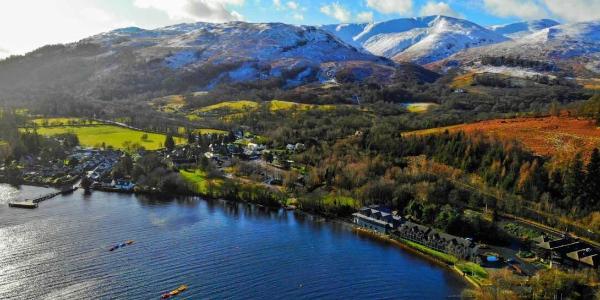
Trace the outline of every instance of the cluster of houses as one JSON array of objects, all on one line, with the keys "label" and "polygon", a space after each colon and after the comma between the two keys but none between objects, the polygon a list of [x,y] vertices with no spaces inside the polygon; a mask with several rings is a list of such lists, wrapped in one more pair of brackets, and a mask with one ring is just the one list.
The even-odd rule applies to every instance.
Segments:
[{"label": "cluster of houses", "polygon": [[598,268],[600,261],[600,251],[592,246],[579,240],[566,235],[554,238],[547,235],[542,235],[533,240],[535,244],[534,251],[537,256],[545,260],[549,261],[552,267],[565,267],[574,268],[587,267]]},{"label": "cluster of houses", "polygon": [[105,151],[77,148],[68,154],[67,159],[57,159],[49,161],[44,161],[38,157],[26,156],[22,158],[19,163],[23,168],[22,173],[24,182],[39,184],[59,185],[71,183],[79,178],[83,174],[92,172],[97,175],[102,175],[111,170],[114,163],[117,161],[120,154],[116,151]]},{"label": "cluster of houses", "polygon": [[463,238],[440,232],[430,227],[411,222],[385,208],[375,205],[362,208],[357,212],[353,214],[353,222],[359,226],[377,232],[384,234],[388,234],[412,241],[428,247],[457,257],[466,260],[480,262],[481,258],[478,244],[469,239]]},{"label": "cluster of houses", "polygon": [[89,149],[85,149],[81,150],[78,150],[72,155],[81,162],[80,166],[75,168],[78,174],[87,173],[87,176],[94,181],[99,181],[109,174],[114,166],[122,155],[121,151],[105,150],[105,151]]}]

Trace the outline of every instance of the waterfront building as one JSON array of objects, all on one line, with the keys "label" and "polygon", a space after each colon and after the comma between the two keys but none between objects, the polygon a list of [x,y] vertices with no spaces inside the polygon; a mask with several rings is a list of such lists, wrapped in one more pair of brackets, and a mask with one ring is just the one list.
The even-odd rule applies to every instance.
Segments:
[{"label": "waterfront building", "polygon": [[363,207],[357,212],[353,214],[353,223],[363,228],[385,234],[390,234],[394,237],[403,238],[442,252],[447,253],[466,260],[477,261],[479,254],[479,246],[471,240],[455,236],[442,232],[436,230],[430,227],[411,222],[404,219],[400,216],[389,211],[389,209],[374,205],[376,206]]}]

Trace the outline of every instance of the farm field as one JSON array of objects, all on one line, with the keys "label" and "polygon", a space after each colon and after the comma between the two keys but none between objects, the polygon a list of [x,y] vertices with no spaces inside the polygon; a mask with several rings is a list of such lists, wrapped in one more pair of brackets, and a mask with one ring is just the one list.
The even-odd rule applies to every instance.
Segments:
[{"label": "farm field", "polygon": [[238,101],[228,101],[222,102],[204,107],[197,110],[197,112],[211,112],[217,110],[228,110],[232,111],[239,112],[251,109],[255,109],[258,107],[258,103],[253,101],[243,100]]},{"label": "farm field", "polygon": [[88,120],[80,118],[37,118],[32,120],[33,123],[38,126],[55,126],[76,125],[80,125],[84,124],[89,125],[96,124],[100,124],[99,122],[91,120]]},{"label": "farm field", "polygon": [[488,135],[497,137],[501,139],[516,139],[537,155],[556,157],[560,161],[572,157],[573,153],[582,152],[586,158],[595,147],[600,148],[600,130],[594,121],[567,117],[541,117],[535,118],[497,119],[474,123],[435,128],[403,133],[404,136],[415,135],[422,135],[440,133],[446,130],[453,132],[463,131],[467,133],[482,132]]},{"label": "farm field", "polygon": [[434,107],[438,106],[439,105],[435,103],[423,102],[418,102],[414,103],[408,103],[404,104],[405,108],[410,112],[415,113],[423,113]]},{"label": "farm field", "polygon": [[[228,134],[228,131],[218,129],[206,128],[198,128],[200,129],[195,129],[194,132],[195,134],[206,135],[210,134],[223,135]],[[184,127],[179,127],[178,130],[178,134],[183,135],[186,133],[186,128]]]},{"label": "farm field", "polygon": [[224,130],[214,129],[207,128],[203,128],[201,129],[197,129],[195,132],[201,135],[215,134],[218,135],[224,135],[228,134],[228,132]]},{"label": "farm field", "polygon": [[302,110],[318,109],[322,110],[331,110],[335,109],[336,105],[315,105],[299,103],[287,101],[277,100],[272,100],[269,107],[271,111],[295,109]]},{"label": "farm field", "polygon": [[180,110],[184,107],[186,103],[185,99],[183,95],[171,95],[160,98],[154,99],[149,104],[159,111],[166,112],[176,112]]},{"label": "farm field", "polygon": [[[148,133],[111,125],[95,125],[91,126],[68,126],[42,127],[37,130],[39,134],[50,136],[60,134],[71,132],[77,135],[82,146],[91,147],[98,147],[104,143],[107,147],[111,146],[116,149],[123,149],[126,142],[137,143],[148,150],[155,150],[161,148],[166,138],[164,134]],[[176,143],[180,144],[185,142],[183,138],[174,137]],[[148,139],[141,139],[145,133]]]},{"label": "farm field", "polygon": [[239,100],[237,101],[226,101],[211,105],[199,108],[191,112],[186,114],[186,118],[190,121],[198,121],[203,119],[203,114],[217,114],[220,112],[224,112],[224,114],[220,116],[223,120],[228,121],[238,118],[243,117],[246,112],[250,110],[256,110],[263,104],[268,106],[269,110],[274,112],[276,111],[297,109],[298,110],[305,111],[313,109],[326,110],[332,110],[336,108],[336,105],[318,105],[299,103],[289,101],[275,100],[264,102],[258,102],[247,100]]}]

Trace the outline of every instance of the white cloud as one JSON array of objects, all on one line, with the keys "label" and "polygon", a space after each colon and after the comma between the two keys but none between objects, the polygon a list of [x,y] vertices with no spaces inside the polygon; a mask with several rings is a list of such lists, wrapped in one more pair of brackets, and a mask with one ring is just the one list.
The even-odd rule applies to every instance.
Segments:
[{"label": "white cloud", "polygon": [[273,0],[273,3],[276,8],[280,8],[282,6],[281,1],[282,0]]},{"label": "white cloud", "polygon": [[351,15],[350,11],[337,2],[327,5],[323,5],[320,9],[320,11],[326,15],[334,18],[341,22],[349,22],[351,19]]},{"label": "white cloud", "polygon": [[228,5],[240,6],[244,4],[245,0],[170,0],[166,1],[162,0],[135,0],[134,5],[140,8],[153,9],[162,11],[168,15],[170,19],[180,21],[193,21],[216,22],[222,22],[240,20],[240,14],[231,12],[227,8]]},{"label": "white cloud", "polygon": [[369,23],[373,22],[374,16],[373,17],[373,12],[368,11],[364,11],[357,14],[356,19],[358,22],[363,23]]},{"label": "white cloud", "polygon": [[298,3],[293,1],[288,1],[286,5],[286,6],[292,10],[296,10],[300,7]]},{"label": "white cloud", "polygon": [[0,35],[3,49],[0,53],[0,57],[28,52],[47,44],[52,44],[74,42],[89,36],[117,28],[135,25],[133,21],[120,17],[109,11],[82,1],[58,0],[50,1],[21,0],[17,1],[2,1],[0,12]]},{"label": "white cloud", "polygon": [[463,16],[451,8],[449,4],[442,2],[429,1],[422,7],[420,11],[420,15],[424,16],[437,15],[441,15],[459,18]]},{"label": "white cloud", "polygon": [[304,19],[304,15],[303,15],[299,13],[294,13],[292,17],[296,20],[301,21],[305,20]]},{"label": "white cloud", "polygon": [[10,54],[10,51],[1,47],[0,48],[0,58],[6,56]]},{"label": "white cloud", "polygon": [[407,15],[412,12],[413,4],[413,0],[367,0],[367,6],[376,10],[381,13],[388,14],[392,14]]},{"label": "white cloud", "polygon": [[[533,19],[546,17],[547,13],[539,2],[532,0],[483,0],[484,6],[487,11],[497,16],[504,17],[518,17],[524,19]],[[560,0],[561,1],[570,3],[570,1]]]},{"label": "white cloud", "polygon": [[600,19],[600,0],[545,0],[544,1],[549,11],[555,15],[568,21],[575,22],[595,20]]}]

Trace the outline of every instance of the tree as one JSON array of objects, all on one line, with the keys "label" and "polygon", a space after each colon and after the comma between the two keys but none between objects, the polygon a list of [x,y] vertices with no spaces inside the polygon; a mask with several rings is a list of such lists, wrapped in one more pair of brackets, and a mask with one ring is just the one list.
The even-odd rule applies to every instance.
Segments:
[{"label": "tree", "polygon": [[563,203],[565,207],[570,207],[574,205],[581,205],[581,198],[584,192],[583,188],[585,176],[583,169],[583,164],[580,153],[578,153],[570,164],[569,168],[565,174],[564,183],[565,198]]},{"label": "tree", "polygon": [[272,153],[269,151],[263,151],[262,156],[263,160],[264,160],[269,163],[271,163],[273,162],[273,158],[274,158]]},{"label": "tree", "polygon": [[172,135],[171,134],[167,134],[165,141],[164,146],[167,150],[172,151],[175,147],[175,142]]},{"label": "tree", "polygon": [[552,116],[559,116],[560,114],[560,105],[555,99],[550,105],[549,110],[549,114]]},{"label": "tree", "polygon": [[192,132],[194,131],[188,130],[188,144],[192,144],[196,142],[196,135]]},{"label": "tree", "polygon": [[145,141],[144,142],[148,140],[148,134],[144,133],[141,137],[141,141]]},{"label": "tree", "polygon": [[600,152],[596,147],[592,153],[588,164],[586,168],[587,172],[585,181],[586,195],[588,199],[590,208],[595,209],[600,201]]}]

